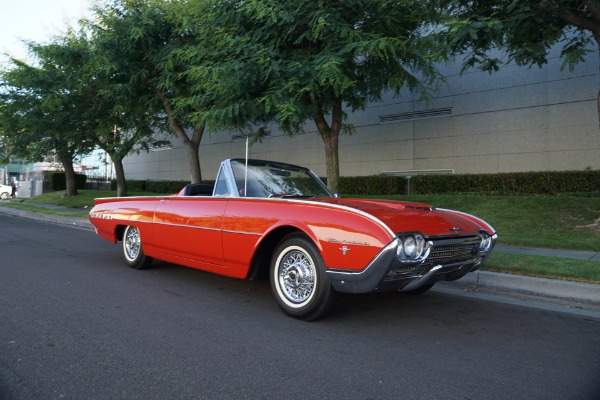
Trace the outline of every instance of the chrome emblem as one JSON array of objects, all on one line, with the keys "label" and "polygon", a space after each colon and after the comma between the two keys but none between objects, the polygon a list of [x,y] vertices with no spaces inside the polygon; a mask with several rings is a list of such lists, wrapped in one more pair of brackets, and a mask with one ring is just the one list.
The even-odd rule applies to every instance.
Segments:
[{"label": "chrome emblem", "polygon": [[455,227],[448,229],[453,232],[457,232],[457,233],[462,231],[463,229],[458,227]]},{"label": "chrome emblem", "polygon": [[344,246],[339,249],[342,250],[343,255],[346,256],[348,252],[348,251],[352,250],[346,246]]}]

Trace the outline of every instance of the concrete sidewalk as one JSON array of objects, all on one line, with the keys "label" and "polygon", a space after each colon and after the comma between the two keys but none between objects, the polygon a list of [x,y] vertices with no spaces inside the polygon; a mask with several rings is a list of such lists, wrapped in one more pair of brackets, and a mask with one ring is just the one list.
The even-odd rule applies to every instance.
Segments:
[{"label": "concrete sidewalk", "polygon": [[[559,300],[566,300],[600,307],[600,285],[558,280],[482,271],[475,271],[456,281],[440,283],[436,285],[458,288],[473,291],[487,290],[498,291]],[[25,218],[29,218],[51,223],[61,224],[92,231],[94,229],[87,216],[90,210],[82,209],[75,209],[51,205],[27,203],[40,208],[40,212],[27,211],[3,206],[4,201],[0,201],[0,213]],[[516,254],[533,255],[584,260],[600,261],[600,254],[594,252],[533,248],[497,245],[494,251]],[[82,218],[44,213],[44,209],[50,209],[62,211],[78,212],[82,214]]]},{"label": "concrete sidewalk", "polygon": [[[89,210],[85,209],[77,209],[47,204],[27,203],[28,206],[38,207],[40,210],[39,212],[24,210],[3,206],[3,203],[8,202],[7,200],[0,200],[0,214],[12,215],[12,216],[39,220],[41,221],[65,225],[73,226],[90,230],[95,229],[88,218]],[[81,217],[64,216],[45,212],[45,210],[50,210],[80,213]]]},{"label": "concrete sidewalk", "polygon": [[535,255],[553,257],[575,259],[600,262],[600,253],[588,251],[563,250],[557,249],[531,248],[514,246],[496,245],[494,251],[496,251],[514,254],[531,255]]}]

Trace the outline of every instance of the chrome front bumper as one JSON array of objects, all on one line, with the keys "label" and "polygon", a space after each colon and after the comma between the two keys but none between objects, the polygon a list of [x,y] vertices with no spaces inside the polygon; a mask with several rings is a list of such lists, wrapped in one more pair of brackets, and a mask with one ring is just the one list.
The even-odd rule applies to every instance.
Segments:
[{"label": "chrome front bumper", "polygon": [[475,237],[432,240],[433,248],[429,257],[423,261],[408,265],[399,261],[396,256],[397,244],[395,240],[382,250],[369,264],[365,269],[358,271],[339,270],[327,269],[327,275],[333,288],[338,292],[353,293],[365,293],[381,291],[392,291],[396,290],[409,291],[417,289],[425,285],[439,281],[445,280],[449,281],[459,279],[469,272],[478,270],[493,249],[494,243],[487,253],[482,255],[477,251],[481,238]]}]

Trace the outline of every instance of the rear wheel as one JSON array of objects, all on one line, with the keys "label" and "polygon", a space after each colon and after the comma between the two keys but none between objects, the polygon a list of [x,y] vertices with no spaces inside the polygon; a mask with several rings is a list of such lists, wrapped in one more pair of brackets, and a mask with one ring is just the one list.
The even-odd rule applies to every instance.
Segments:
[{"label": "rear wheel", "polygon": [[326,275],[324,263],[320,254],[314,244],[304,236],[300,234],[291,234],[284,238],[275,251],[271,262],[270,277],[272,290],[279,305],[288,315],[305,320],[314,320],[323,316],[330,310],[334,297],[334,292]]},{"label": "rear wheel", "polygon": [[123,252],[126,263],[132,268],[137,269],[144,269],[149,267],[153,259],[145,255],[143,251],[139,229],[134,226],[127,226],[123,236]]},{"label": "rear wheel", "polygon": [[0,198],[3,199],[8,199],[9,195],[9,193],[7,192],[4,192],[0,193]]}]

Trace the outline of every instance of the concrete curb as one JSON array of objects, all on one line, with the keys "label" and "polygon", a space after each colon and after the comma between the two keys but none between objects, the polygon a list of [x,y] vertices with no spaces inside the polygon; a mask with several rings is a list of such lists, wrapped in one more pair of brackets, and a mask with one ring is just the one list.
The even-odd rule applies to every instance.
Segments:
[{"label": "concrete curb", "polygon": [[48,214],[29,211],[0,206],[0,214],[7,214],[15,217],[33,219],[40,221],[71,226],[92,231],[95,229],[88,218],[78,218],[58,215]]},{"label": "concrete curb", "polygon": [[469,290],[489,289],[557,299],[589,303],[600,304],[600,285],[582,283],[576,282],[533,277],[483,271],[478,271],[468,274],[459,280],[452,282],[444,282],[447,284],[460,287]]}]

